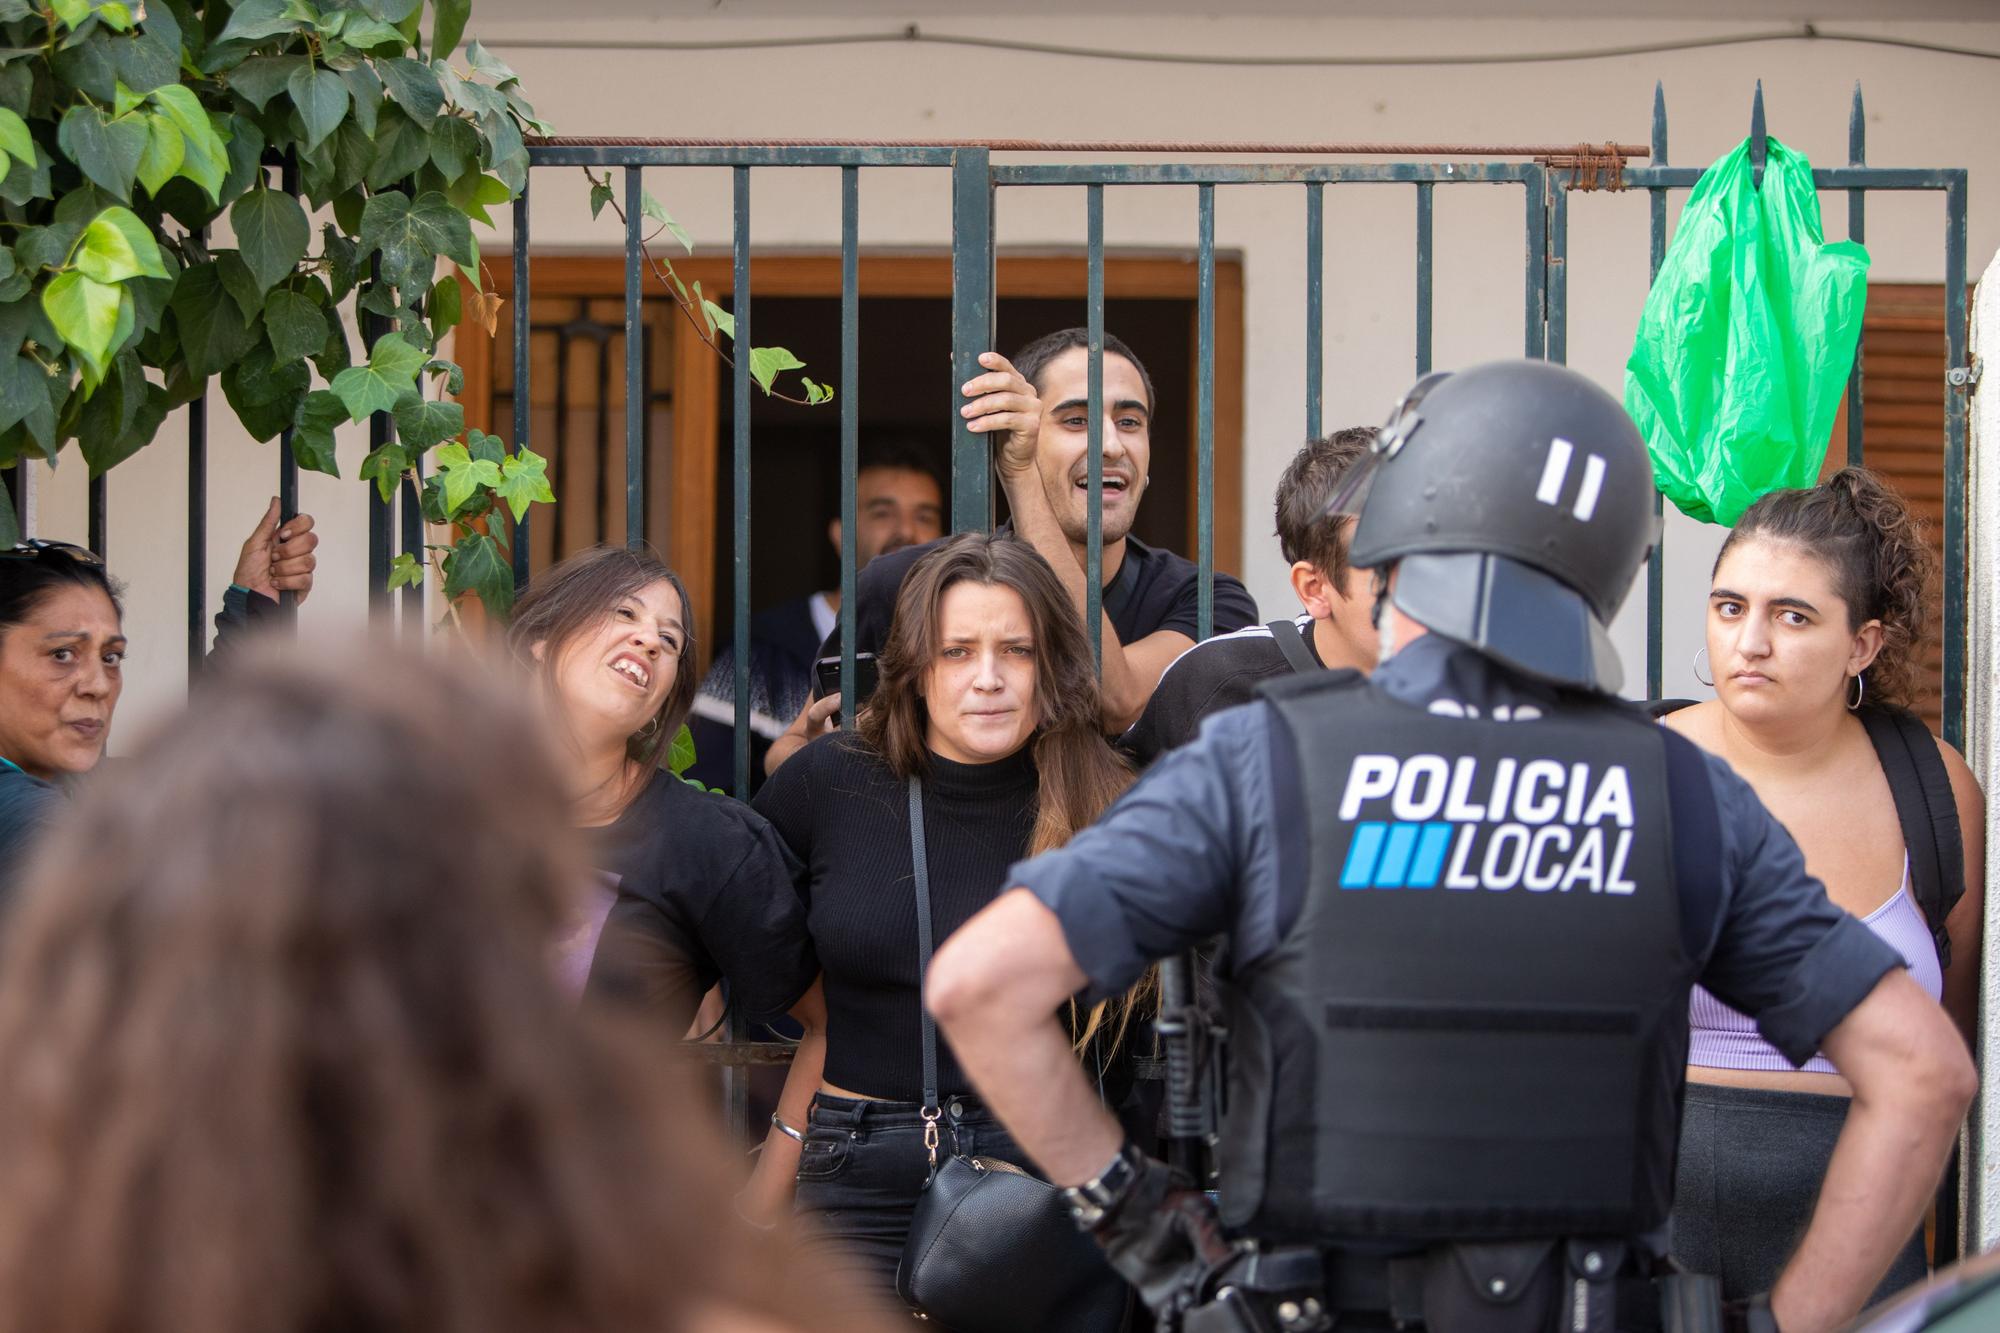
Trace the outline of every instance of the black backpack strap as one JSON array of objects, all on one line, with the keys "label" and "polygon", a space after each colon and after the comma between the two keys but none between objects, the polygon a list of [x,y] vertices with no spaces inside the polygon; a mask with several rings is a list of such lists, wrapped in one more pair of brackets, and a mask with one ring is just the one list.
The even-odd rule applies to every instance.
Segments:
[{"label": "black backpack strap", "polygon": [[1931,929],[1941,967],[1950,966],[1950,943],[1945,921],[1964,892],[1962,836],[1949,774],[1938,752],[1936,740],[1920,720],[1903,709],[1866,708],[1859,714],[1890,786],[1908,855],[1911,890]]},{"label": "black backpack strap", "polygon": [[1320,670],[1320,665],[1306,647],[1297,624],[1290,620],[1274,620],[1265,627],[1272,633],[1274,640],[1293,671],[1300,674],[1309,674]]}]

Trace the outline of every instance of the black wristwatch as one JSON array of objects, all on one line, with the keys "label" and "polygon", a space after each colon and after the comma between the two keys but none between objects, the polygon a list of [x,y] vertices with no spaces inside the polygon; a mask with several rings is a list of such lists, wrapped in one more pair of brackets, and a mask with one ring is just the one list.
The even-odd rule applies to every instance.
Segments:
[{"label": "black wristwatch", "polygon": [[1091,1179],[1063,1190],[1062,1194],[1079,1228],[1085,1231],[1095,1230],[1128,1196],[1139,1179],[1146,1160],[1137,1146],[1128,1140],[1120,1148],[1109,1164]]}]

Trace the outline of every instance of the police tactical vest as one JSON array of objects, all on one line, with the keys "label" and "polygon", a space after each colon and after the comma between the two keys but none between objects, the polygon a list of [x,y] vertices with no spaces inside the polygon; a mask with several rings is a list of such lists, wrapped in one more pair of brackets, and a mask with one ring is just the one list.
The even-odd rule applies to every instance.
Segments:
[{"label": "police tactical vest", "polygon": [[1663,1223],[1671,1200],[1691,967],[1682,941],[1674,876],[1663,736],[1642,714],[1578,695],[1529,722],[1438,717],[1385,696],[1350,672],[1265,687],[1280,724],[1273,743],[1294,747],[1304,802],[1271,813],[1307,821],[1307,883],[1297,921],[1272,954],[1232,978],[1230,1092],[1219,1152],[1224,1221],[1270,1238],[1461,1239],[1636,1234]]}]

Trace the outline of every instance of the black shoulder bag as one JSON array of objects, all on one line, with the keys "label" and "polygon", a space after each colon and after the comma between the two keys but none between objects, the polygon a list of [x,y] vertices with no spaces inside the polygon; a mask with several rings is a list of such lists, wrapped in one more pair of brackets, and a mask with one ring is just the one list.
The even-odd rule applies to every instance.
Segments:
[{"label": "black shoulder bag", "polygon": [[[1123,1322],[1128,1290],[1092,1239],[1077,1228],[1056,1187],[1001,1159],[963,1156],[955,1149],[940,1156],[935,1025],[926,1009],[922,1012],[924,1143],[930,1155],[931,1175],[916,1206],[896,1278],[897,1293],[908,1305],[953,1333],[1109,1333]],[[934,947],[920,779],[909,780],[909,813],[919,936],[919,997]]]}]

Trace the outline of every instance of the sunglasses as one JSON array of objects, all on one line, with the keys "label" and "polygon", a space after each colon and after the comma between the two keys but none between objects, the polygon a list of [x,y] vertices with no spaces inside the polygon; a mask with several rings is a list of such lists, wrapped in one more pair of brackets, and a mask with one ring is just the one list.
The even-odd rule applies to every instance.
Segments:
[{"label": "sunglasses", "polygon": [[0,551],[0,559],[30,560],[59,555],[84,565],[101,566],[105,563],[100,556],[86,547],[67,542],[30,538],[15,544],[10,550]]}]

